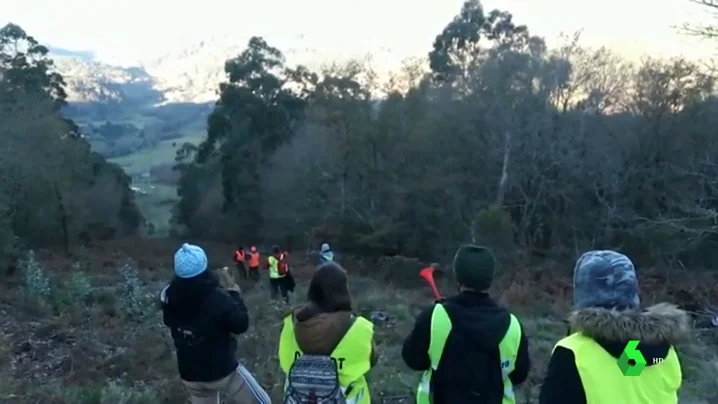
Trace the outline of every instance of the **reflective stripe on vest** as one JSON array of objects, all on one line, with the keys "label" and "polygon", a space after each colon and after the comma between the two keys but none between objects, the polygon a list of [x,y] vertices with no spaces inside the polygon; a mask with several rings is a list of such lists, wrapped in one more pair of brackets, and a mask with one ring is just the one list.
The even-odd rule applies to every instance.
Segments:
[{"label": "reflective stripe on vest", "polygon": [[661,364],[647,366],[639,376],[635,377],[624,376],[617,364],[617,359],[610,354],[591,338],[586,336],[579,332],[571,335],[559,341],[556,345],[571,350],[574,354],[575,362],[585,393],[587,402],[594,404],[674,404],[678,403],[678,391],[682,383],[682,376],[679,359],[673,347],[670,348],[668,355]]},{"label": "reflective stripe on vest", "polygon": [[279,272],[278,268],[279,260],[277,260],[274,256],[270,256],[268,259],[269,269],[269,277],[272,279],[277,279],[285,277],[287,275],[280,275]]},{"label": "reflective stripe on vest", "polygon": [[417,404],[428,404],[432,402],[431,391],[431,380],[433,372],[437,369],[447,340],[452,328],[452,322],[442,304],[435,305],[432,313],[431,322],[430,341],[428,353],[431,365],[429,369],[424,373],[418,387],[416,400]]},{"label": "reflective stripe on vest", "polygon": [[504,337],[500,343],[499,348],[501,360],[501,367],[504,386],[504,393],[503,404],[511,404],[515,403],[515,398],[513,386],[509,376],[515,367],[522,334],[520,323],[512,313],[511,316],[510,325]]},{"label": "reflective stripe on vest", "polygon": [[[372,342],[374,330],[371,322],[362,317],[357,317],[353,324],[330,355],[336,364],[339,372],[339,382],[343,392],[347,395],[347,404],[371,404],[371,397],[365,375],[371,368],[370,358],[372,353]],[[296,341],[292,315],[285,317],[280,337],[278,354],[281,369],[286,375],[295,361],[303,354]]]},{"label": "reflective stripe on vest", "polygon": [[[432,313],[430,343],[428,352],[431,364],[430,369],[424,372],[418,388],[416,400],[417,404],[428,404],[432,403],[431,388],[431,380],[433,373],[438,367],[449,334],[452,328],[452,324],[447,312],[441,304],[436,304]],[[511,404],[515,403],[513,386],[509,377],[510,373],[514,370],[521,338],[521,329],[520,324],[515,316],[510,314],[510,324],[502,340],[499,344],[500,362],[504,387],[504,393],[503,404]]]}]

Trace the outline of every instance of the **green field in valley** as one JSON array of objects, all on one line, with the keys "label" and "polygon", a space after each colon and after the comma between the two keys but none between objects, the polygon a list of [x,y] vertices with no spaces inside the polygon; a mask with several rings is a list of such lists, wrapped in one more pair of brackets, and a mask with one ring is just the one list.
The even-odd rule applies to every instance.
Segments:
[{"label": "green field in valley", "polygon": [[[205,138],[204,125],[204,120],[198,120],[177,130],[181,137],[162,140],[149,147],[145,147],[133,153],[109,159],[112,163],[119,165],[133,180],[133,186],[136,190],[136,201],[149,225],[148,231],[153,235],[162,236],[167,235],[169,229],[168,224],[171,217],[171,209],[177,199],[176,187],[156,178],[152,170],[162,167],[166,168],[175,163],[176,150],[186,143],[198,144]],[[135,118],[126,117],[125,121],[117,121],[112,123],[131,123],[141,128],[150,123],[153,119],[139,116]]]},{"label": "green field in valley", "polygon": [[204,133],[198,133],[196,132],[179,138],[160,141],[156,145],[125,156],[110,159],[110,161],[120,166],[130,175],[134,177],[150,171],[154,167],[160,166],[168,164],[173,164],[177,149],[187,142],[195,144],[199,144],[205,136]]}]

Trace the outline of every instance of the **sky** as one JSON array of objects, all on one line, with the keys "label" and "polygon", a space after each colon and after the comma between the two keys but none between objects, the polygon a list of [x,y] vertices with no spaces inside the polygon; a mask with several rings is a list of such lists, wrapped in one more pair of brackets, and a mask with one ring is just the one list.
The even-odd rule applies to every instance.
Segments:
[{"label": "sky", "polygon": [[[462,0],[122,0],[0,0],[0,25],[10,21],[18,24],[44,44],[75,50],[91,50],[104,60],[131,60],[148,58],[181,49],[189,44],[217,35],[236,35],[244,43],[250,35],[261,35],[281,49],[283,43],[300,43],[326,54],[356,54],[375,53],[393,63],[412,56],[424,56],[430,49],[434,38],[461,8]],[[706,9],[683,0],[483,0],[484,9],[500,8],[513,13],[515,23],[528,25],[530,32],[546,38],[550,46],[559,44],[558,35],[582,30],[582,44],[590,46],[607,46],[629,58],[636,59],[645,54],[668,57],[708,58],[718,54],[718,43],[701,40],[681,34],[677,27],[686,22],[703,23],[718,22]]]}]

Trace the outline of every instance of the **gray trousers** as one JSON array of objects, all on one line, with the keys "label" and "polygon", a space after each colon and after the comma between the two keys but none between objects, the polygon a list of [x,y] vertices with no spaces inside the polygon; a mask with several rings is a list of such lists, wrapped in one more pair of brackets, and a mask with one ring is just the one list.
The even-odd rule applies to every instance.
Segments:
[{"label": "gray trousers", "polygon": [[191,404],[220,404],[220,393],[223,393],[231,403],[238,404],[271,404],[271,399],[249,371],[240,364],[236,370],[224,378],[213,382],[191,382],[182,380],[191,397]]}]

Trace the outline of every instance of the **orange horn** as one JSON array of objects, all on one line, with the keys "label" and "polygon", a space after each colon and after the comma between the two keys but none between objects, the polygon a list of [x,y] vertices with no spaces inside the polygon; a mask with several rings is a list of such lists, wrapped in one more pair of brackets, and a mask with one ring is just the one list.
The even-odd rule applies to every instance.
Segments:
[{"label": "orange horn", "polygon": [[434,278],[434,273],[436,269],[435,267],[426,267],[420,271],[419,276],[425,280],[428,284],[431,289],[435,299],[439,300],[443,298],[442,297],[436,285]]}]

